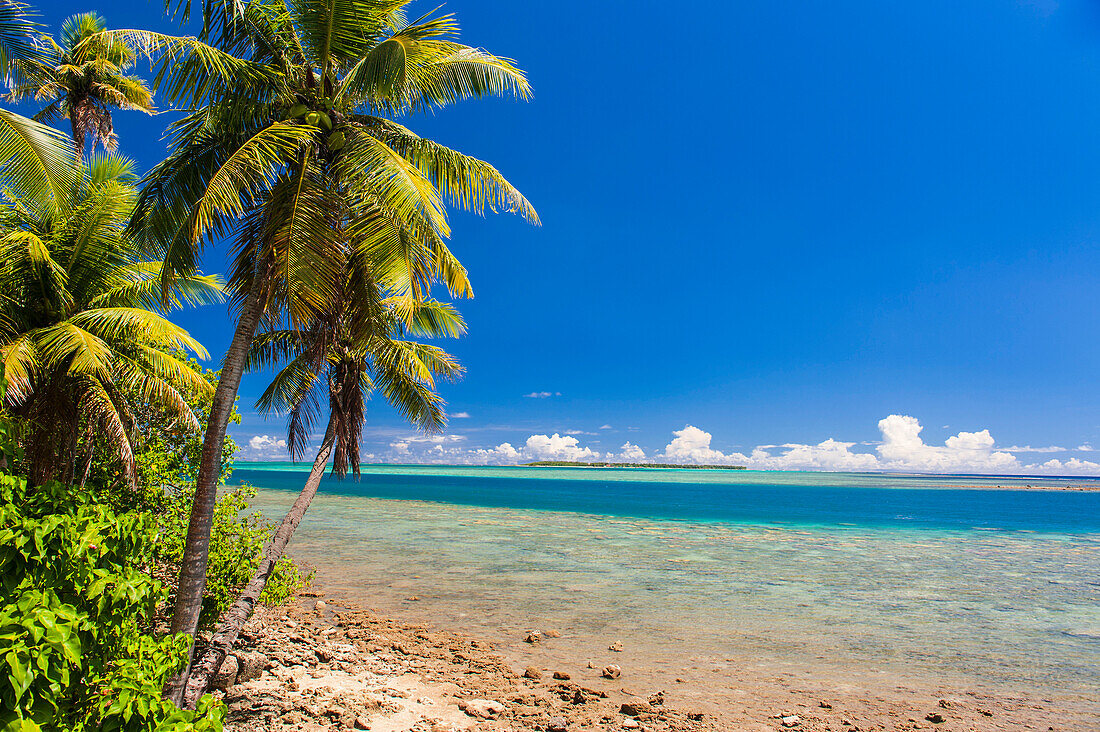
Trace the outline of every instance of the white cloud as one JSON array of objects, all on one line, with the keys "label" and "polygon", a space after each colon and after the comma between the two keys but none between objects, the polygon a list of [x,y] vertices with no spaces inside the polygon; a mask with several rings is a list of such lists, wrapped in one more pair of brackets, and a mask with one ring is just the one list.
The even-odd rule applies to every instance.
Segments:
[{"label": "white cloud", "polygon": [[815,445],[795,443],[757,446],[748,456],[736,452],[724,453],[711,447],[712,434],[691,425],[673,433],[674,437],[662,454],[670,462],[702,464],[741,464],[753,469],[776,470],[891,471],[934,473],[1007,473],[1100,474],[1100,464],[1074,458],[1066,461],[1051,460],[1041,464],[1024,464],[1009,451],[1043,453],[1064,451],[1064,447],[996,449],[994,439],[988,429],[972,432],[962,431],[946,439],[942,446],[926,444],[921,437],[922,426],[915,417],[894,414],[880,420],[878,425],[882,438],[873,452],[852,451],[857,443],[828,439]]},{"label": "white cloud", "polygon": [[600,430],[609,430],[613,429],[612,425],[608,424],[604,424],[599,427]]},{"label": "white cloud", "polygon": [[1021,446],[1011,446],[1000,448],[1000,449],[1007,452],[1040,453],[1055,453],[1067,451],[1068,448],[1056,446],[1041,447]]},{"label": "white cloud", "polygon": [[[645,460],[646,456],[644,450],[638,446],[627,441],[621,446],[619,455],[617,457],[619,462],[639,462]],[[614,456],[609,455],[609,459]]]},{"label": "white cloud", "polygon": [[576,429],[571,429],[563,431],[568,435],[584,435],[593,436],[597,433]]},{"label": "white cloud", "polygon": [[555,460],[582,461],[598,459],[600,454],[586,447],[581,447],[577,439],[571,436],[563,436],[556,433],[550,436],[544,435],[532,435],[527,439],[524,450],[527,456],[535,460]]},{"label": "white cloud", "polygon": [[524,398],[542,399],[549,398],[555,396],[561,396],[561,392],[538,391],[524,394]]},{"label": "white cloud", "polygon": [[286,440],[278,437],[267,435],[255,435],[249,439],[247,445],[241,452],[241,458],[245,460],[253,460],[283,458],[284,460],[288,457]]},{"label": "white cloud", "polygon": [[459,412],[449,415],[453,419],[468,419],[472,416],[467,412],[463,411]]},{"label": "white cloud", "polygon": [[1100,475],[1100,463],[1074,458],[1064,461],[1052,459],[1038,466],[1030,466],[1029,472],[1039,472],[1055,475],[1077,474],[1086,475]]},{"label": "white cloud", "polygon": [[1089,443],[1085,443],[1075,448],[1078,451],[1088,451],[1090,452],[1095,450]]},{"label": "white cloud", "polygon": [[[663,454],[665,458],[673,462],[700,464],[720,464],[733,462],[732,457],[710,447],[712,439],[711,434],[691,425],[685,425],[684,429],[673,432],[674,438],[666,447]],[[743,455],[735,454],[736,456],[748,460]]]}]

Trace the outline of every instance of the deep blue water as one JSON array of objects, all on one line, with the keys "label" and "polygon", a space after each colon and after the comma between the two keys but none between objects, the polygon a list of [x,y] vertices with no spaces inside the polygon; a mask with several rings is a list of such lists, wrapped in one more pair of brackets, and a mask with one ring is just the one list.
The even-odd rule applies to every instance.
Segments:
[{"label": "deep blue water", "polygon": [[[423,469],[368,468],[359,479],[336,480],[327,475],[320,490],[324,493],[530,510],[547,510],[639,518],[782,525],[852,526],[903,529],[967,530],[977,529],[1100,534],[1100,491],[965,489],[935,486],[978,482],[974,479],[877,475],[846,475],[811,473],[783,474],[773,477],[759,473],[695,473],[691,471],[608,471],[604,479],[600,471],[559,469],[546,470],[481,468]],[[299,491],[306,475],[303,468],[250,465],[236,468],[232,480],[267,489]],[[995,484],[997,479],[982,478],[981,483]]]}]

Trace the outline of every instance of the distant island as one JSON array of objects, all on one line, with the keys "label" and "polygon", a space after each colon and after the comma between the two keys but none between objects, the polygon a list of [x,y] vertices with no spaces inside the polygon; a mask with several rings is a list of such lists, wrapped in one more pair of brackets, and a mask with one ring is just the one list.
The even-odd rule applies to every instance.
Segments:
[{"label": "distant island", "polygon": [[598,462],[548,461],[537,461],[521,465],[527,467],[576,467],[599,468],[641,468],[674,469],[733,470],[745,470],[747,466],[732,465],[669,464],[647,463],[620,463]]}]

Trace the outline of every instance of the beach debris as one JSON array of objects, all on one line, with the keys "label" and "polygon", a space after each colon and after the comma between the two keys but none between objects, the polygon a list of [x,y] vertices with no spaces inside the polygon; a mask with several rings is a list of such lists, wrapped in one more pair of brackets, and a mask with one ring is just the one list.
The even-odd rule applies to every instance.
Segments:
[{"label": "beach debris", "polygon": [[557,680],[570,680],[570,674],[562,671],[553,671],[552,677]]},{"label": "beach debris", "polygon": [[640,725],[638,721],[632,718],[625,718],[622,723],[622,727],[628,729],[636,729],[640,727]]},{"label": "beach debris", "polygon": [[798,726],[801,722],[801,718],[797,715],[789,715],[787,716],[783,716],[780,720],[782,725],[787,728]]},{"label": "beach debris", "polygon": [[564,717],[558,716],[551,717],[547,725],[547,732],[567,732],[568,728],[568,722]]},{"label": "beach debris", "polygon": [[541,643],[542,637],[542,633],[539,631],[529,631],[524,640],[526,643],[533,644],[537,644]]},{"label": "beach debris", "polygon": [[505,706],[499,702],[487,699],[462,699],[457,702],[458,707],[469,716],[481,719],[496,719],[499,715],[505,711]]},{"label": "beach debris", "polygon": [[621,641],[616,641],[608,646],[608,650],[615,652],[622,652],[624,647]]},{"label": "beach debris", "polygon": [[939,724],[945,722],[946,720],[943,715],[938,712],[931,712],[926,715],[925,719],[935,724]]},{"label": "beach debris", "polygon": [[620,708],[620,713],[632,717],[636,717],[642,714],[647,714],[652,712],[652,708],[648,702],[638,701],[631,701],[627,702],[623,702]]},{"label": "beach debris", "polygon": [[218,672],[214,677],[210,685],[216,689],[227,690],[236,682],[238,673],[238,662],[235,656],[230,655],[225,657]]},{"label": "beach debris", "polygon": [[612,664],[607,666],[602,669],[601,674],[604,678],[611,679],[618,679],[621,675],[621,670],[620,666]]},{"label": "beach debris", "polygon": [[537,667],[533,666],[528,666],[523,673],[523,677],[537,680],[542,678],[542,673]]}]

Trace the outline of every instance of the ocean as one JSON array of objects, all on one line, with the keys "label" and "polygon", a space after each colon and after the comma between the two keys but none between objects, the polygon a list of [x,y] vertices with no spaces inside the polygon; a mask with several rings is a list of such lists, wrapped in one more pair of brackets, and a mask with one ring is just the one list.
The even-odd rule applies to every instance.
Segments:
[{"label": "ocean", "polygon": [[[752,672],[886,688],[968,689],[998,695],[1026,695],[1081,716],[1100,712],[1100,493],[1097,479],[628,469],[369,466],[359,480],[326,478],[289,551],[315,568],[321,585],[387,612],[487,637],[518,661],[528,650],[521,641],[528,629],[554,629],[563,640],[541,652],[552,663],[571,663],[584,657],[607,663],[609,641],[621,641],[656,684],[680,680],[702,698],[719,687],[734,695],[737,683],[718,683]],[[239,463],[232,480],[257,486],[256,507],[276,521],[302,486],[308,465]]]}]

